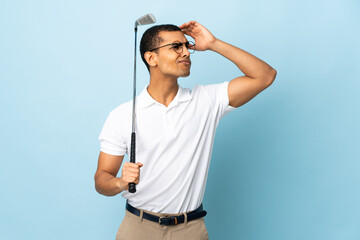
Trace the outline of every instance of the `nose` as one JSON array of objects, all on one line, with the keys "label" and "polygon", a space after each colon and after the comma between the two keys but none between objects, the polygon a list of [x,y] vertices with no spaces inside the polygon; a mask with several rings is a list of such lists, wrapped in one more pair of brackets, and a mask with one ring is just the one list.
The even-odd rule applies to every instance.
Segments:
[{"label": "nose", "polygon": [[182,57],[187,57],[191,54],[190,53],[187,48],[185,44],[182,45],[183,50],[182,53]]}]

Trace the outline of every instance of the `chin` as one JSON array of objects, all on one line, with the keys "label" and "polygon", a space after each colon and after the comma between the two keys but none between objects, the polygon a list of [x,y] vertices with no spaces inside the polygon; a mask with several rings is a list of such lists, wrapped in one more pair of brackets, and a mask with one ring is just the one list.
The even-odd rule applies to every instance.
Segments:
[{"label": "chin", "polygon": [[190,71],[188,71],[184,73],[179,77],[188,77],[190,75]]}]

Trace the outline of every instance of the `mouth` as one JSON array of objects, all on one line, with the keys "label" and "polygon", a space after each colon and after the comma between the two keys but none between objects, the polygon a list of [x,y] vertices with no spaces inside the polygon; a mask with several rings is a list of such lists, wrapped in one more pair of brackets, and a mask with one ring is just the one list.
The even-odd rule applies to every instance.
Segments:
[{"label": "mouth", "polygon": [[181,60],[183,61],[179,61],[179,63],[182,63],[188,66],[192,65],[191,64],[191,61],[187,60]]}]

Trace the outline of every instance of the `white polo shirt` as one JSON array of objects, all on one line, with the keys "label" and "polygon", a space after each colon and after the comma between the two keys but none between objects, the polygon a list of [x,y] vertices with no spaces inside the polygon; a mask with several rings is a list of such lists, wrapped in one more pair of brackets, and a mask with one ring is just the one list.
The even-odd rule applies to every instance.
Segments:
[{"label": "white polo shirt", "polygon": [[[235,108],[229,106],[228,91],[227,92],[228,82],[218,84],[206,85],[197,85],[191,90],[179,87],[177,94],[168,107],[159,103],[150,96],[146,86],[137,98],[136,103],[136,162],[144,163],[140,170],[140,179],[136,193],[123,192],[122,196],[127,199],[132,206],[154,212],[163,213],[177,213],[190,211],[196,209],[202,202],[206,184],[216,127],[223,116]],[[115,108],[109,115],[104,125],[99,138],[102,152],[113,155],[119,155],[130,154],[132,123],[132,100]]]}]

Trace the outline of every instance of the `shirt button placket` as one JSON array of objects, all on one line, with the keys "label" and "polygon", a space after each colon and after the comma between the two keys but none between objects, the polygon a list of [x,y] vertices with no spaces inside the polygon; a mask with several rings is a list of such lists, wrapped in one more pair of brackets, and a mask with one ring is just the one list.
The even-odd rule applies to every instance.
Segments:
[{"label": "shirt button placket", "polygon": [[167,109],[165,108],[163,112],[163,116],[164,130],[164,135],[167,139],[168,135],[168,124],[167,113]]}]

